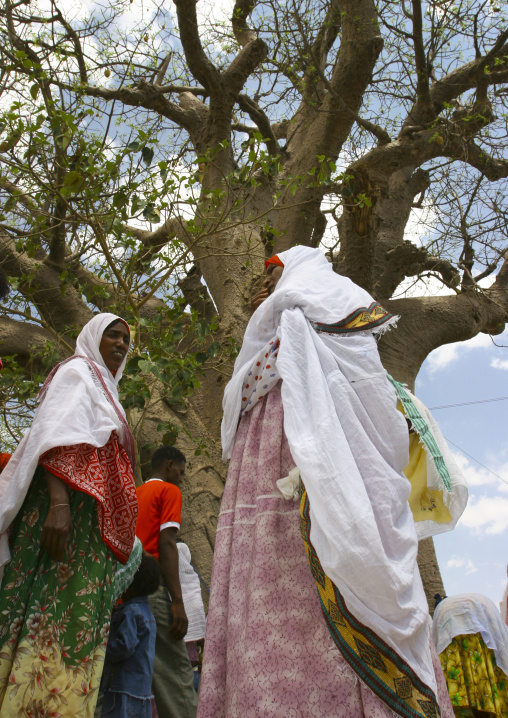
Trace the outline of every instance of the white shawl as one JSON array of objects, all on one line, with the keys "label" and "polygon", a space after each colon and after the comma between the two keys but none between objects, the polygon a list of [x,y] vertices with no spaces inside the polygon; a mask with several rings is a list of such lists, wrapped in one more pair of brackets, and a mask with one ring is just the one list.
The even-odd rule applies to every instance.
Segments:
[{"label": "white shawl", "polygon": [[[436,490],[441,492],[444,504],[450,513],[451,521],[447,522],[438,522],[433,520],[431,511],[428,520],[418,520],[415,525],[418,539],[421,540],[453,529],[466,508],[468,497],[468,489],[466,477],[457,464],[439,427],[433,416],[424,404],[406,388],[399,383],[395,388],[405,410],[407,409],[406,399],[408,398],[413,407],[418,413],[423,423],[424,433],[420,433],[420,423],[413,422],[413,426],[419,435],[426,451],[427,485],[428,490]],[[406,396],[401,398],[400,389]]]},{"label": "white shawl", "polygon": [[[100,448],[107,443],[112,432],[116,431],[120,442],[125,445],[128,455],[131,437],[125,418],[125,413],[119,402],[117,387],[127,360],[127,354],[115,377],[107,367],[99,351],[99,347],[103,332],[112,322],[121,318],[109,313],[103,313],[96,316],[85,325],[77,339],[75,355],[87,359],[75,358],[64,361],[51,372],[39,395],[40,403],[35,412],[32,424],[27,431],[0,477],[0,573],[3,574],[3,566],[11,559],[6,531],[22,506],[41,456],[49,450],[58,446],[68,446],[84,443]],[[91,368],[89,362],[93,362],[102,379],[102,383]]]},{"label": "white shawl", "polygon": [[[320,250],[302,246],[298,246],[277,255],[284,264],[284,271],[273,293],[259,306],[248,323],[240,352],[235,362],[232,378],[226,387],[223,400],[224,413],[221,430],[222,434],[223,460],[228,460],[231,456],[241,405],[242,385],[255,357],[263,355],[271,340],[275,339],[282,314],[285,310],[300,307],[307,320],[330,324],[340,321],[358,309],[368,307],[375,301],[368,293],[348,278],[335,273],[332,266]],[[387,324],[393,323],[397,318],[392,318]],[[377,329],[384,329],[386,325]]]},{"label": "white shawl", "polygon": [[466,593],[445,598],[440,602],[435,611],[433,621],[434,640],[439,654],[459,635],[480,633],[487,647],[494,651],[497,664],[508,677],[508,630],[493,602],[482,594]]},{"label": "white shawl", "polygon": [[185,610],[188,618],[188,629],[184,639],[186,642],[197,641],[205,637],[206,625],[206,618],[201,591],[200,579],[191,562],[191,555],[189,547],[184,542],[178,542],[177,545],[179,557],[179,575]]},{"label": "white shawl", "polygon": [[230,457],[240,411],[242,386],[255,357],[276,335],[281,339],[276,366],[281,377],[285,433],[309,497],[311,525],[310,538],[326,574],[340,590],[349,610],[395,650],[429,688],[437,691],[430,653],[428,609],[416,561],[417,537],[408,501],[410,486],[402,472],[408,461],[408,435],[406,422],[396,407],[396,396],[386,377],[371,330],[343,336],[317,334],[310,321],[332,324],[373,303],[371,296],[348,279],[335,274],[321,251],[298,246],[278,255],[285,267],[273,294],[257,309],[249,323],[232,378],[225,391],[222,431],[224,458]]}]

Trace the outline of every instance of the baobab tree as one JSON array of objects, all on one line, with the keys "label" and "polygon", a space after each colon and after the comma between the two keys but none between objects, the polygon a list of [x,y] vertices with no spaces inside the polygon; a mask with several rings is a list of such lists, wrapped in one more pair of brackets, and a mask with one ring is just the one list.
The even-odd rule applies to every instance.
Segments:
[{"label": "baobab tree", "polygon": [[[37,387],[47,369],[72,351],[76,333],[95,311],[107,309],[125,315],[135,330],[134,347],[122,389],[142,464],[151,445],[179,440],[191,458],[185,494],[185,533],[200,568],[210,569],[216,517],[225,475],[218,444],[222,393],[249,315],[249,299],[261,279],[265,257],[296,244],[325,247],[337,272],[348,276],[400,318],[398,328],[382,337],[380,349],[385,368],[397,379],[412,385],[427,354],[443,344],[503,332],[508,310],[507,207],[502,185],[506,174],[508,32],[501,8],[491,1],[302,0],[235,0],[226,22],[206,0],[136,4],[122,0],[67,9],[62,2],[4,1],[0,13],[1,165],[0,268],[11,289],[0,316],[0,354],[9,359],[0,381],[4,440],[14,443],[29,417]],[[447,294],[406,293],[407,286],[427,281],[446,287]]]}]

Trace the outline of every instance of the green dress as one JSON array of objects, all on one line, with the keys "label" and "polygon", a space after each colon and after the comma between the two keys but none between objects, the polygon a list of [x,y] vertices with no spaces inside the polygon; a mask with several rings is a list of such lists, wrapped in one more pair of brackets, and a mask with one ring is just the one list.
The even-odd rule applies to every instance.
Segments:
[{"label": "green dress", "polygon": [[13,523],[9,540],[12,559],[6,566],[0,590],[0,715],[4,718],[48,718],[53,715],[68,718],[91,718],[94,713],[103,666],[115,589],[114,578],[117,560],[102,540],[98,522],[95,498],[69,488],[70,504],[73,523],[66,554],[62,562],[54,561],[41,547],[41,534],[49,506],[49,494],[45,482],[43,469],[39,466],[22,507]]}]

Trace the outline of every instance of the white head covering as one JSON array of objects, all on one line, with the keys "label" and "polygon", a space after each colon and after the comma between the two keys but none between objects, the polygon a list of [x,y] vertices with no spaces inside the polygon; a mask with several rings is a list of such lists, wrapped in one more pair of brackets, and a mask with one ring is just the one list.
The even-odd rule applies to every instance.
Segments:
[{"label": "white head covering", "polygon": [[101,373],[108,382],[113,383],[115,392],[118,384],[122,376],[127,360],[127,353],[121,365],[114,375],[107,367],[101,354],[99,349],[101,340],[105,330],[113,323],[121,322],[128,328],[130,337],[130,330],[128,324],[122,318],[110,313],[102,313],[97,315],[84,326],[77,339],[76,344],[75,355],[85,356],[95,362],[101,369]]},{"label": "white head covering", "polygon": [[[223,401],[222,441],[224,461],[230,458],[240,414],[242,387],[245,378],[252,364],[276,336],[282,313],[287,309],[300,308],[308,321],[333,324],[341,321],[360,308],[367,308],[375,302],[371,295],[348,278],[337,274],[321,250],[303,246],[297,246],[277,255],[284,265],[284,270],[272,294],[256,309],[247,326],[240,352],[235,362],[233,375],[225,390]],[[391,318],[386,324],[394,323],[395,318]],[[384,329],[386,325],[376,330]]]},{"label": "white head covering", "polygon": [[105,374],[111,376],[113,379],[115,386],[119,383],[123,373],[127,359],[127,354],[114,376],[107,367],[101,354],[99,349],[102,336],[107,328],[114,323],[120,322],[126,326],[130,334],[130,330],[128,324],[122,318],[110,313],[102,313],[97,315],[86,324],[78,336],[76,343],[75,355],[85,356],[92,360],[99,366],[105,370]]},{"label": "white head covering", "polygon": [[438,653],[442,652],[453,640],[458,635],[468,635],[480,633],[487,647],[494,651],[497,665],[508,676],[508,628],[503,621],[493,602],[483,594],[465,593],[448,597],[442,600],[436,608],[433,619],[433,629],[434,639]]},{"label": "white head covering", "polygon": [[117,384],[122,375],[127,359],[127,354],[115,377],[107,367],[100,353],[99,346],[104,331],[114,321],[125,321],[114,314],[103,313],[96,316],[86,324],[77,339],[75,355],[57,365],[49,375],[39,394],[40,403],[34,415],[33,421],[0,477],[0,567],[10,560],[7,536],[5,532],[21,508],[41,456],[52,448],[86,443],[96,447],[104,446],[114,430],[133,462],[132,437],[125,418],[125,413],[119,402]]},{"label": "white head covering", "polygon": [[121,322],[127,327],[130,337],[130,330],[128,325],[122,318],[110,313],[100,313],[91,319],[83,328],[77,338],[74,356],[56,365],[49,375],[39,393],[39,401],[43,400],[49,386],[58,370],[65,364],[77,357],[84,357],[93,362],[100,373],[108,390],[118,403],[118,395],[117,386],[122,376],[127,360],[127,352],[121,365],[114,375],[107,366],[100,352],[100,344],[105,330],[114,323]]}]

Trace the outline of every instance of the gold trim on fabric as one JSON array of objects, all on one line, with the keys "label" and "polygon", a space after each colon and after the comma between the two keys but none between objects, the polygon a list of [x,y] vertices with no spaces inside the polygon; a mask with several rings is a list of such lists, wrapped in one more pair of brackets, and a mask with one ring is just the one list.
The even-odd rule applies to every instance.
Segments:
[{"label": "gold trim on fabric", "polygon": [[433,692],[419,679],[411,668],[376,634],[358,621],[349,611],[338,589],[325,573],[310,540],[309,500],[303,482],[300,482],[300,528],[312,574],[314,578],[324,617],[329,632],[337,647],[356,673],[370,689],[394,711],[405,718],[437,718],[441,714]]}]

